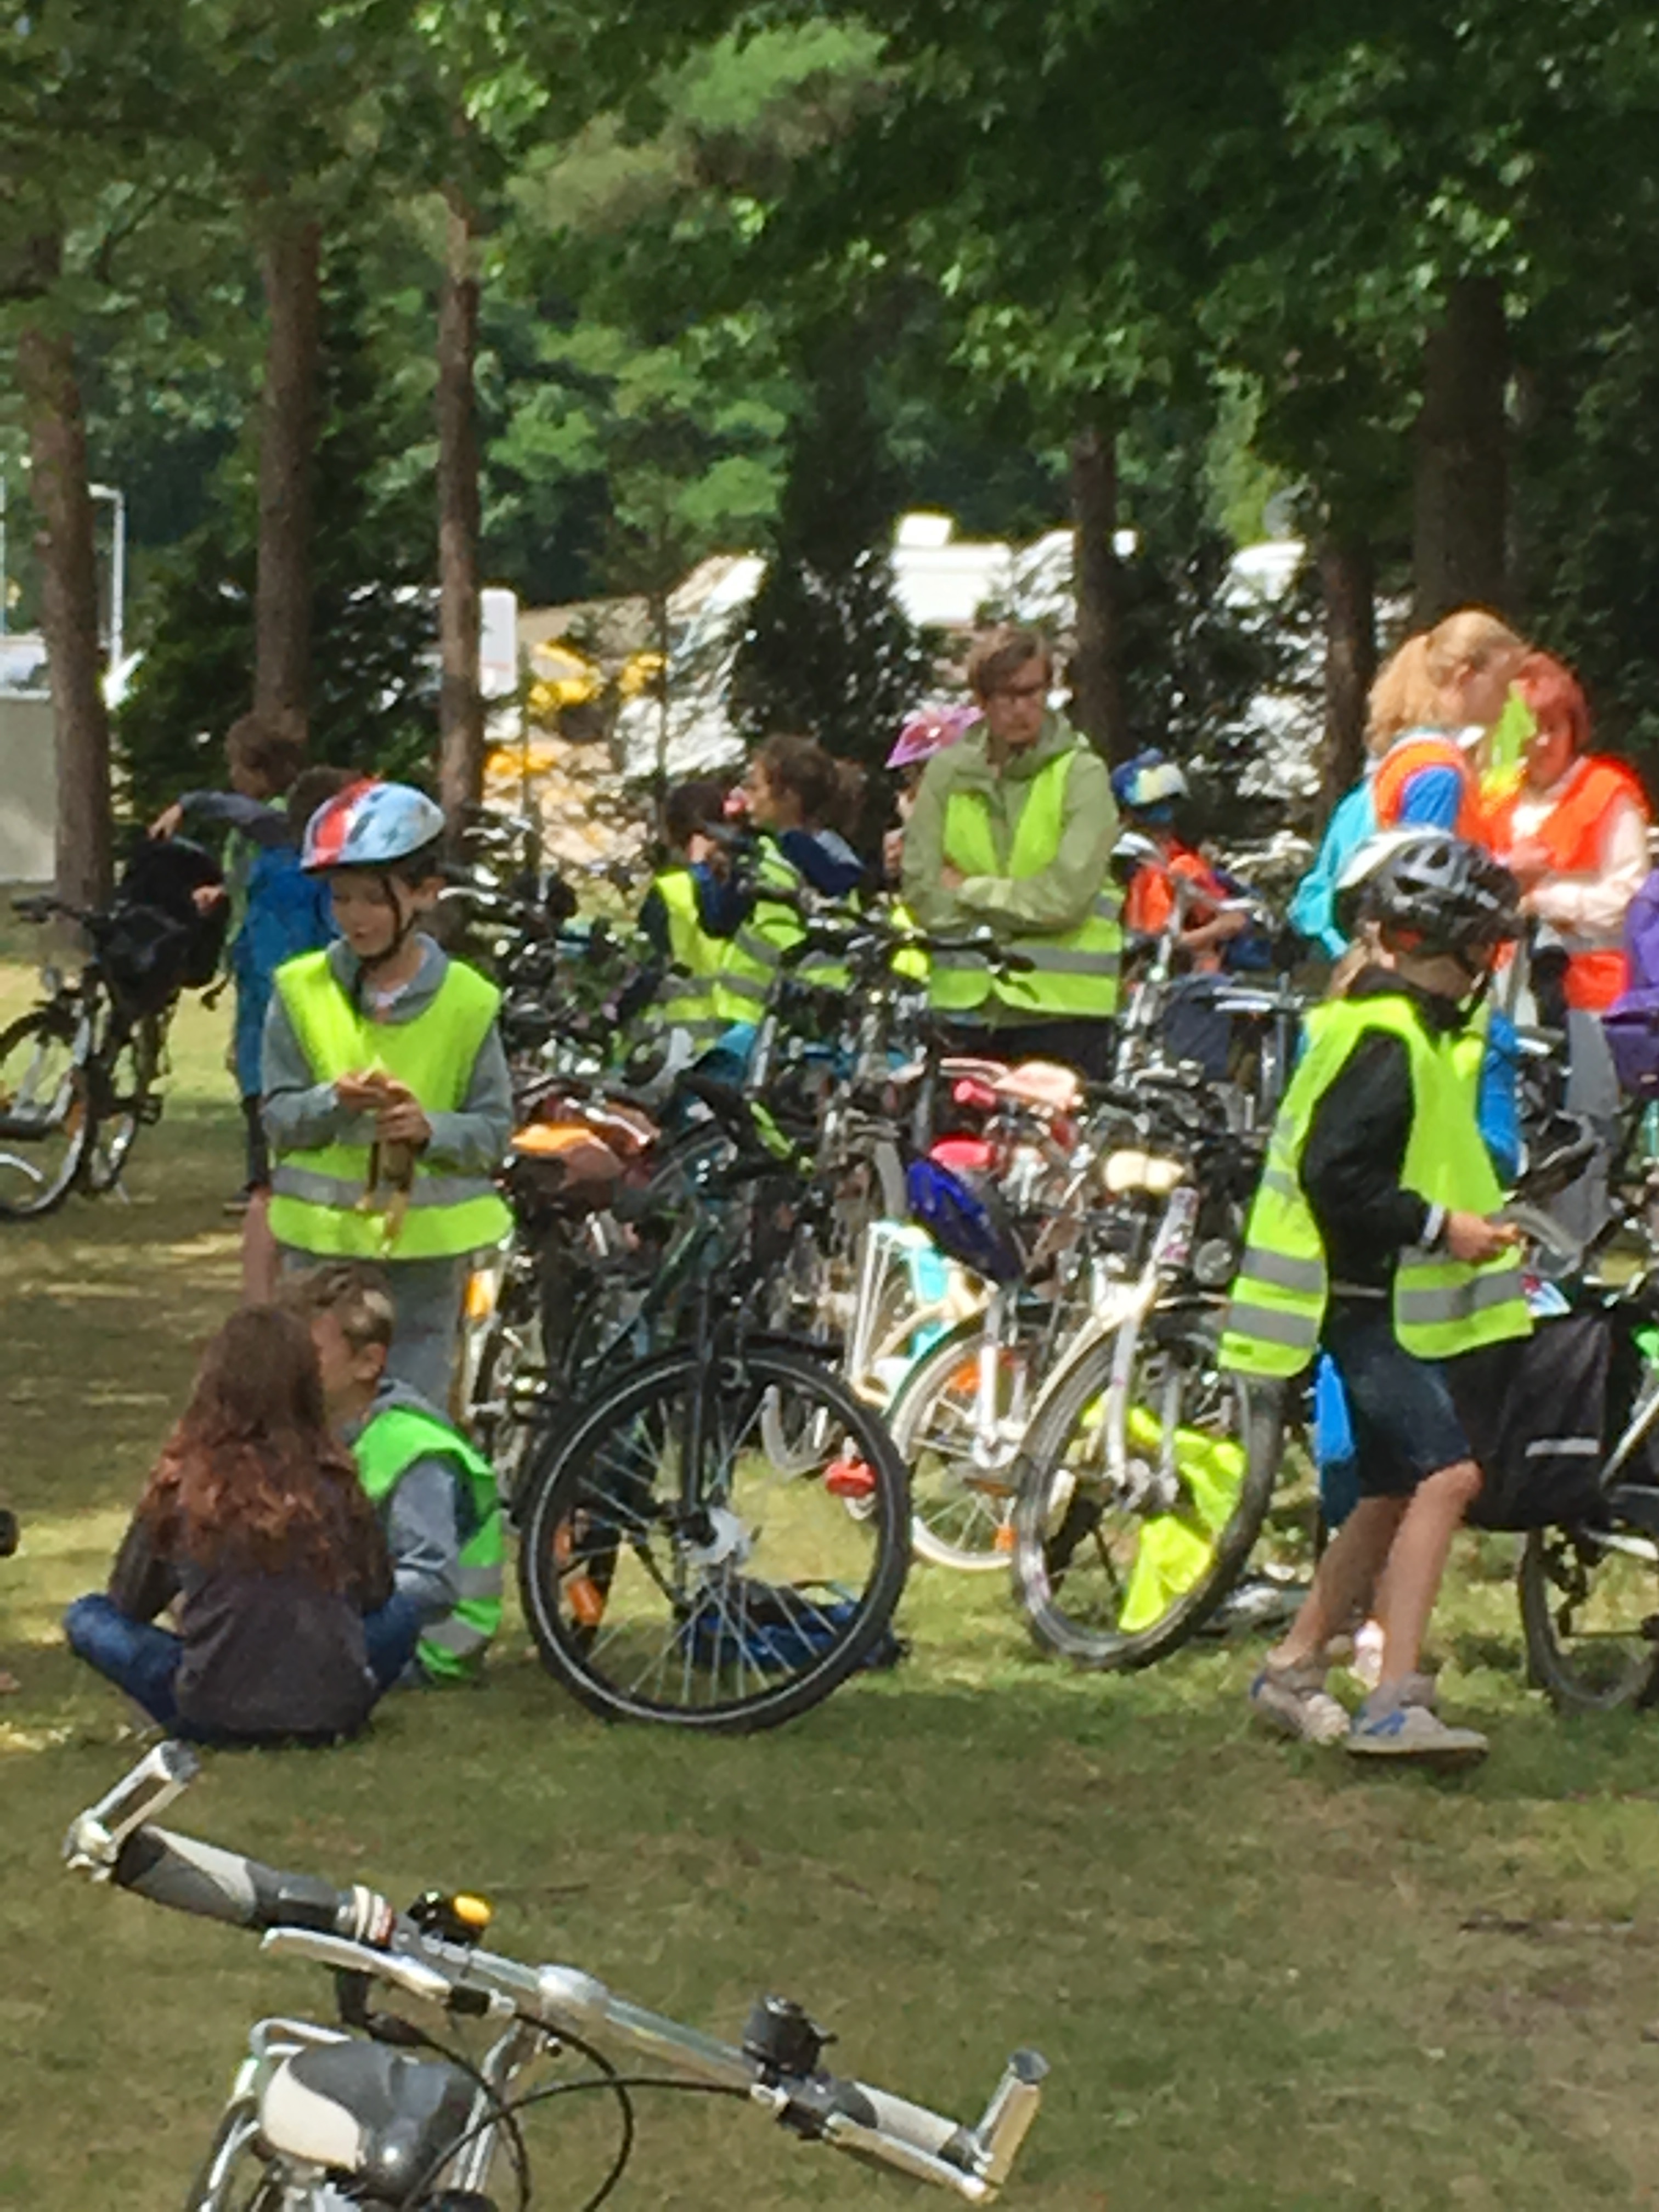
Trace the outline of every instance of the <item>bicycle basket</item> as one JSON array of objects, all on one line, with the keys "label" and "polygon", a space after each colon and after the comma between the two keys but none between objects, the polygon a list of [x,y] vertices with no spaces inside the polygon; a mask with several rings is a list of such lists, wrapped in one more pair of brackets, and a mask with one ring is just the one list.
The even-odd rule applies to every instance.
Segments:
[{"label": "bicycle basket", "polygon": [[[834,1585],[772,1585],[750,1577],[732,1577],[705,1590],[689,1619],[687,1631],[696,1663],[714,1673],[741,1667],[762,1672],[800,1674],[824,1656],[845,1634],[859,1609],[859,1601]],[[889,1626],[860,1663],[865,1669],[890,1669],[904,1656],[907,1647]]]},{"label": "bicycle basket", "polygon": [[991,1282],[1005,1285],[1018,1282],[1025,1270],[1025,1255],[1011,1212],[996,1186],[982,1175],[953,1169],[930,1158],[911,1161],[906,1174],[907,1197],[912,1218],[926,1229],[944,1252]]}]

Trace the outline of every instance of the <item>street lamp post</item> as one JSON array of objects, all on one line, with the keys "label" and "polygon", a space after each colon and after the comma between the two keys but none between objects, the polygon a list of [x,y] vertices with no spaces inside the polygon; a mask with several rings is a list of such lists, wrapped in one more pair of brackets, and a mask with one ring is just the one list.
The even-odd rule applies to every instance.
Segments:
[{"label": "street lamp post", "polygon": [[112,501],[112,516],[109,668],[112,676],[118,674],[123,660],[126,555],[126,525],[125,496],[120,489],[94,483],[88,487],[93,498]]}]

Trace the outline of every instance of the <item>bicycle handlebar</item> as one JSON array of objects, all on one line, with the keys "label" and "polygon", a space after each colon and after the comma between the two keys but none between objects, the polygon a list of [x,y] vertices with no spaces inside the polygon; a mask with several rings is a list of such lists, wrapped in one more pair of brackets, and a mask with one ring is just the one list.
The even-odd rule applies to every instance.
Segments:
[{"label": "bicycle handlebar", "polygon": [[174,1742],[154,1749],[100,1802],[76,1818],[64,1841],[68,1864],[173,1910],[263,1931],[263,1949],[384,1982],[416,2001],[464,2013],[517,2016],[556,2035],[606,2033],[640,2056],[714,2088],[741,2091],[795,2133],[951,2190],[970,2203],[990,2202],[1006,2177],[1039,2106],[1047,2064],[1034,2051],[1014,2052],[980,2121],[972,2127],[872,2085],[818,2069],[815,2035],[803,2066],[779,2063],[750,2041],[737,2048],[617,1996],[594,1978],[569,1966],[531,1966],[429,1932],[362,1887],[339,1892],[315,1876],[276,1870],[234,1852],[150,1826],[152,1816],[179,1795],[200,1770],[193,1753]]}]

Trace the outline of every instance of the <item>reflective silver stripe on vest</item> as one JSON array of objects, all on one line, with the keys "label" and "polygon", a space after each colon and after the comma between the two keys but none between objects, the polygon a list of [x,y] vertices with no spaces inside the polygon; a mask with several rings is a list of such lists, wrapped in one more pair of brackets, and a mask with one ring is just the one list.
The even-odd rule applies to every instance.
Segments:
[{"label": "reflective silver stripe on vest", "polygon": [[[1423,1327],[1460,1322],[1502,1305],[1521,1302],[1523,1292],[1518,1267],[1505,1267],[1493,1273],[1480,1274],[1457,1283],[1413,1286],[1401,1280],[1396,1290],[1396,1320],[1402,1326]],[[1443,1261],[1419,1253],[1402,1257],[1401,1273],[1411,1264],[1444,1265]]]},{"label": "reflective silver stripe on vest", "polygon": [[469,1623],[458,1615],[453,1614],[422,1631],[421,1641],[430,1644],[457,1659],[469,1658],[485,1648],[491,1639],[489,1634]]},{"label": "reflective silver stripe on vest", "polygon": [[1327,1290],[1327,1274],[1323,1263],[1316,1260],[1303,1260],[1261,1248],[1248,1248],[1238,1269],[1238,1277],[1279,1290],[1316,1296]]},{"label": "reflective silver stripe on vest", "polygon": [[771,967],[776,967],[781,960],[781,950],[758,932],[746,927],[736,933],[732,941],[734,951]]},{"label": "reflective silver stripe on vest", "polygon": [[456,1581],[459,1597],[462,1600],[492,1600],[501,1598],[503,1589],[502,1571],[499,1565],[485,1566],[469,1566],[463,1565],[457,1570]]},{"label": "reflective silver stripe on vest", "polygon": [[1260,1188],[1277,1197],[1294,1200],[1302,1195],[1298,1180],[1285,1170],[1275,1166],[1268,1166],[1262,1175]]},{"label": "reflective silver stripe on vest", "polygon": [[1256,1305],[1245,1297],[1235,1300],[1229,1309],[1225,1326],[1227,1334],[1284,1345],[1299,1350],[1317,1347],[1319,1323],[1317,1316]]},{"label": "reflective silver stripe on vest", "polygon": [[753,1000],[763,1008],[769,994],[770,977],[749,975],[732,971],[722,973],[718,979],[718,988],[722,992],[729,992],[740,998]]},{"label": "reflective silver stripe on vest", "polygon": [[[279,1163],[275,1166],[270,1184],[275,1194],[304,1202],[334,1207],[354,1208],[365,1193],[364,1179],[334,1176],[314,1170]],[[494,1186],[487,1176],[416,1176],[406,1200],[411,1208],[456,1206],[494,1194]]]},{"label": "reflective silver stripe on vest", "polygon": [[1530,1442],[1526,1447],[1524,1457],[1528,1459],[1565,1456],[1600,1458],[1604,1447],[1600,1438],[1591,1435],[1578,1435],[1540,1437]]},{"label": "reflective silver stripe on vest", "polygon": [[1044,949],[1038,941],[1021,940],[1012,948],[1021,958],[1030,961],[1032,971],[1038,973],[1068,974],[1117,977],[1121,962],[1118,951],[1055,949]]}]

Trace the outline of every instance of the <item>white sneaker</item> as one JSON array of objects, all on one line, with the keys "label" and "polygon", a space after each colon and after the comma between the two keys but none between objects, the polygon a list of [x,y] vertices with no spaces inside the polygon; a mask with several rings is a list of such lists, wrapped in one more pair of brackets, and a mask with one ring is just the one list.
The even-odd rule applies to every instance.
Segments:
[{"label": "white sneaker", "polygon": [[1346,1710],[1326,1690],[1324,1667],[1316,1663],[1291,1668],[1265,1667],[1251,1683],[1249,1696],[1252,1711],[1261,1723],[1279,1734],[1300,1741],[1332,1745],[1348,1735],[1350,1723]]},{"label": "white sneaker", "polygon": [[1434,1684],[1431,1676],[1416,1675],[1367,1698],[1354,1719],[1347,1740],[1348,1752],[1359,1758],[1413,1761],[1446,1771],[1473,1766],[1486,1757],[1488,1741],[1476,1730],[1446,1724],[1433,1710]]}]

